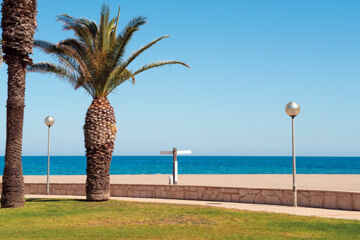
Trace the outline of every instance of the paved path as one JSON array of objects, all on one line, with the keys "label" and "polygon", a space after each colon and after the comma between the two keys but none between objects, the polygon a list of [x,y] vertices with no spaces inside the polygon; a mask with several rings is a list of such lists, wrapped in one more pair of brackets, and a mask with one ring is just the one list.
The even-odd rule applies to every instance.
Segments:
[{"label": "paved path", "polygon": [[[242,210],[254,211],[261,212],[268,212],[288,214],[304,216],[310,216],[341,219],[360,220],[360,211],[353,211],[335,210],[315,208],[297,207],[274,205],[254,204],[238,203],[222,202],[202,201],[184,200],[166,199],[144,198],[117,197],[112,197],[111,199],[118,200],[139,202],[160,203],[176,204],[189,205],[193,205],[208,206]],[[26,198],[56,198],[85,199],[84,196],[55,195],[25,195]]]}]

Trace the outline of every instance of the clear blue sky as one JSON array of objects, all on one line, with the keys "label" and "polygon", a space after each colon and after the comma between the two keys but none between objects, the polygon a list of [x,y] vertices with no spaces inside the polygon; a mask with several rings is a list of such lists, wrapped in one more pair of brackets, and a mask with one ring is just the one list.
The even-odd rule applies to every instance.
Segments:
[{"label": "clear blue sky", "polygon": [[[360,26],[360,1],[311,1],[257,1],[154,0],[120,1],[107,1],[115,15],[120,4],[121,8],[120,22],[122,26],[133,17],[140,15],[148,17],[148,22],[135,36],[128,50],[128,54],[161,35],[170,35],[170,39],[163,40],[142,56],[132,65],[132,69],[152,61],[178,59],[192,66],[190,70],[180,66],[173,66],[152,70],[138,76],[135,86],[124,84],[109,98],[116,112],[118,132],[114,155],[155,155],[174,146],[193,150],[195,155],[290,155],[290,120],[284,112],[284,105],[290,101],[297,101],[303,109],[296,120],[297,150],[298,155],[323,155],[360,156]],[[74,91],[68,83],[47,75],[31,73],[27,75],[26,104],[23,149],[23,155],[46,155],[47,130],[43,122],[45,115],[53,115],[56,120],[52,133],[52,153],[56,155],[84,155],[84,147],[82,126],[91,98],[81,90]],[[59,2],[38,0],[38,27],[35,38],[56,42],[72,35],[62,31],[62,25],[55,20],[56,15],[64,13],[77,17],[85,17],[98,20],[102,1],[66,0]],[[0,155],[5,153],[6,65],[1,65],[0,100],[2,108],[0,126]],[[35,62],[49,58],[35,50],[33,58]]]}]

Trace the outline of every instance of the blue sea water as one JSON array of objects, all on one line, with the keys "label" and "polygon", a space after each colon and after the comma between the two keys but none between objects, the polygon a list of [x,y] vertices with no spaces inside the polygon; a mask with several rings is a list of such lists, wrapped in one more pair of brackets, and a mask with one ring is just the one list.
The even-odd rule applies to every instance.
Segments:
[{"label": "blue sea water", "polygon": [[[292,173],[292,158],[285,156],[219,156],[178,156],[179,174],[288,174]],[[110,174],[170,174],[172,171],[172,156],[114,156],[112,160]],[[308,174],[360,174],[360,157],[297,157],[297,173]],[[81,175],[86,174],[86,158],[83,156],[51,156],[51,175]],[[24,175],[45,175],[47,170],[47,156],[24,156],[22,160]],[[0,157],[0,172],[2,176],[4,164],[4,157]]]}]

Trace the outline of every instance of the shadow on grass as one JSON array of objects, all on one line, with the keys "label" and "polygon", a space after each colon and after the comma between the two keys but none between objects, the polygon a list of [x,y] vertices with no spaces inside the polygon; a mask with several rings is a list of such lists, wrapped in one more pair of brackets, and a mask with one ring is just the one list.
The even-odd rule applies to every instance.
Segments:
[{"label": "shadow on grass", "polygon": [[71,202],[107,202],[105,201],[91,201],[84,199],[78,199],[64,198],[60,199],[54,198],[30,198],[26,199],[26,202],[62,202],[66,201]]},{"label": "shadow on grass", "polygon": [[209,205],[223,205],[223,203],[219,202],[209,202],[205,204]]},{"label": "shadow on grass", "polygon": [[31,199],[26,199],[26,202],[56,202],[71,201],[76,201],[76,199],[57,199],[41,198],[29,198]]},{"label": "shadow on grass", "polygon": [[82,202],[92,202],[85,199],[72,199],[73,201]]}]

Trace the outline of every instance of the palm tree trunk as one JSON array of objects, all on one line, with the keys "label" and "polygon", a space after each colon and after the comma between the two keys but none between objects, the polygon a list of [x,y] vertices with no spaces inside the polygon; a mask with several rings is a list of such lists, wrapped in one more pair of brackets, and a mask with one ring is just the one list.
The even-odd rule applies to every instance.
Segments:
[{"label": "palm tree trunk", "polygon": [[7,132],[6,141],[5,164],[2,187],[1,202],[1,207],[19,207],[23,206],[25,201],[24,196],[24,181],[22,171],[21,159],[22,153],[22,141],[24,110],[25,104],[24,106],[26,64],[24,64],[23,57],[16,54],[12,55],[7,54],[8,76],[8,89],[7,112]]},{"label": "palm tree trunk", "polygon": [[86,116],[84,128],[85,142],[87,161],[87,170],[86,190],[87,200],[94,201],[104,201],[109,200],[110,196],[110,173],[109,175],[110,166],[116,135],[116,122],[114,112],[112,107],[107,99],[108,98],[98,98],[93,100],[92,104],[89,107]]},{"label": "palm tree trunk", "polygon": [[3,45],[4,59],[8,66],[8,88],[7,111],[7,118],[5,162],[2,187],[1,202],[1,207],[20,207],[24,205],[24,181],[22,173],[21,157],[22,155],[22,139],[24,112],[25,80],[26,66],[32,63],[32,59],[28,56],[32,54],[33,38],[36,27],[36,0],[3,0],[1,12],[2,12],[1,24]]}]

